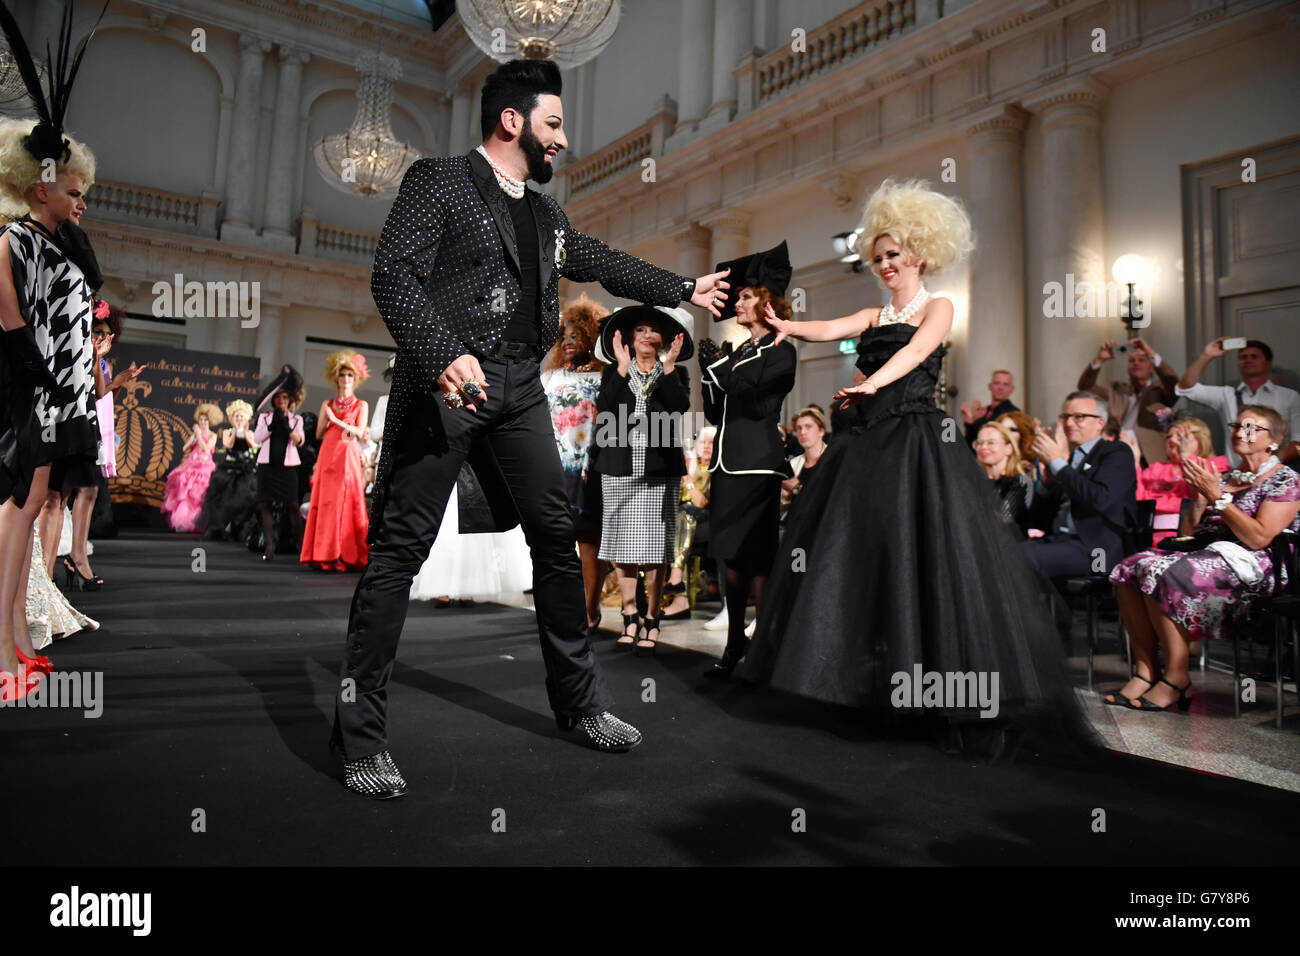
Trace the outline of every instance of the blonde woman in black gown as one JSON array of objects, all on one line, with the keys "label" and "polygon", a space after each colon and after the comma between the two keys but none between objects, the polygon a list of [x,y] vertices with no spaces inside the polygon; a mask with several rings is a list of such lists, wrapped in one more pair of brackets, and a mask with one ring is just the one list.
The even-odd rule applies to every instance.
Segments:
[{"label": "blonde woman in black gown", "polygon": [[[1070,710],[1070,698],[1054,629],[1030,569],[1018,553],[1013,530],[1001,522],[995,493],[966,446],[961,431],[932,400],[953,318],[952,301],[927,291],[923,283],[943,266],[964,259],[973,245],[969,221],[961,205],[918,182],[885,181],[867,202],[860,248],[891,302],[833,320],[795,322],[768,315],[768,322],[782,334],[811,341],[832,341],[860,335],[857,365],[866,380],[835,393],[836,405],[848,412],[849,431],[828,447],[788,526],[764,599],[755,636],[738,676],[801,695],[851,707],[941,715],[952,726],[972,726],[993,710],[999,719]],[[997,705],[955,705],[953,696],[922,699],[915,679],[918,674],[983,674]]]}]

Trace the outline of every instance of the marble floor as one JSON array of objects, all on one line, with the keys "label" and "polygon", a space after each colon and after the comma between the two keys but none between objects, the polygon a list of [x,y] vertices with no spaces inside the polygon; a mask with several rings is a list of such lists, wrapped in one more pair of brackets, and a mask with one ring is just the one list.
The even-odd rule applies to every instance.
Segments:
[{"label": "marble floor", "polygon": [[[1094,692],[1086,690],[1086,656],[1072,657],[1069,663],[1078,680],[1077,697],[1091,723],[1112,749],[1132,755],[1300,793],[1300,706],[1293,681],[1284,682],[1283,727],[1275,727],[1275,694],[1269,648],[1257,647],[1255,666],[1251,668],[1243,648],[1243,670],[1257,674],[1256,703],[1243,703],[1240,717],[1233,716],[1231,646],[1214,647],[1203,671],[1195,666],[1192,675],[1194,700],[1189,712],[1143,713],[1103,704],[1100,691],[1109,691],[1123,684],[1128,667],[1114,640],[1114,621],[1103,621],[1100,626],[1103,653],[1095,659]],[[690,621],[666,622],[662,629],[662,651],[677,648],[718,656],[725,645],[725,630],[706,630],[703,625],[721,610],[717,603],[700,603]],[[614,635],[620,631],[620,609],[602,608],[602,630]],[[1083,650],[1084,621],[1080,614],[1075,626],[1075,652]],[[526,596],[517,604],[531,606]]]}]

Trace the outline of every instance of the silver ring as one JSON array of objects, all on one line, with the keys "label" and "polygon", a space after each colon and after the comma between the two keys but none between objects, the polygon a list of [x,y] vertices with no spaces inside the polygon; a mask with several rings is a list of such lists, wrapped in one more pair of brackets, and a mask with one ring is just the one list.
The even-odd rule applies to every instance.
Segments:
[{"label": "silver ring", "polygon": [[464,404],[459,393],[455,392],[445,392],[443,396],[444,405],[450,409],[456,409],[461,408]]},{"label": "silver ring", "polygon": [[470,379],[461,383],[459,387],[460,391],[467,397],[472,398],[480,394],[482,390],[479,383],[476,380]]}]

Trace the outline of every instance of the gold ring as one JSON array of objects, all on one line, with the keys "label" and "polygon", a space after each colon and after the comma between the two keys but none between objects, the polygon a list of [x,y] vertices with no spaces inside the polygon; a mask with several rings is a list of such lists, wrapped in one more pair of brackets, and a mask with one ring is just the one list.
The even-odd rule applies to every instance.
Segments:
[{"label": "gold ring", "polygon": [[463,407],[463,402],[459,393],[455,392],[446,392],[443,396],[443,401],[446,407],[450,409],[457,409]]}]

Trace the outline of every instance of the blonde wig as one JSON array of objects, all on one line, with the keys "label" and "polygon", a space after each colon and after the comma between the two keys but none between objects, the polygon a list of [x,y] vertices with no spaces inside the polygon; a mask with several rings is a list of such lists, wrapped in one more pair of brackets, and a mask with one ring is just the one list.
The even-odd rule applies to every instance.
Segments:
[{"label": "blonde wig", "polygon": [[363,356],[351,349],[342,349],[328,355],[326,361],[325,378],[330,385],[337,387],[337,380],[340,373],[345,370],[352,371],[356,379],[355,386],[359,387],[369,376],[368,369]]},{"label": "blonde wig", "polygon": [[859,253],[870,264],[876,240],[887,234],[912,256],[923,260],[921,274],[934,274],[946,266],[964,260],[975,246],[969,216],[959,201],[934,191],[925,180],[907,180],[902,183],[887,178],[869,198],[865,206],[860,226]]},{"label": "blonde wig", "polygon": [[214,427],[221,424],[224,420],[220,407],[213,403],[201,403],[195,408],[194,419],[197,424],[200,416],[207,415],[209,427]]},{"label": "blonde wig", "polygon": [[227,405],[225,411],[226,418],[233,423],[236,414],[243,413],[246,417],[246,422],[252,422],[253,410],[251,404],[243,400],[235,400]]},{"label": "blonde wig", "polygon": [[[12,220],[30,212],[29,190],[42,182],[42,164],[27,149],[23,142],[38,121],[34,117],[21,119],[0,118],[0,215],[6,220]],[[70,153],[68,160],[55,166],[55,172],[77,176],[81,181],[83,190],[88,190],[95,181],[95,157],[85,145],[69,137],[65,137]]]}]

